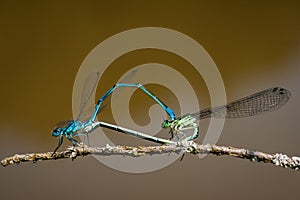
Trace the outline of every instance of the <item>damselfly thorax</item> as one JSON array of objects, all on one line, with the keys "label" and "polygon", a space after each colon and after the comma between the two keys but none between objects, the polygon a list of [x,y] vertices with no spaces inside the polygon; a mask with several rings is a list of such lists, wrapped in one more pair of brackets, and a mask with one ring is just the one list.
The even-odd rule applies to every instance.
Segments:
[{"label": "damselfly thorax", "polygon": [[[178,141],[185,140],[191,140],[198,137],[199,131],[198,120],[189,114],[186,114],[172,121],[169,121],[170,125],[170,129],[171,139],[175,136],[180,140]],[[190,130],[194,131],[193,132],[191,136],[187,136],[187,132]],[[180,137],[178,134],[179,132],[181,135]]]}]

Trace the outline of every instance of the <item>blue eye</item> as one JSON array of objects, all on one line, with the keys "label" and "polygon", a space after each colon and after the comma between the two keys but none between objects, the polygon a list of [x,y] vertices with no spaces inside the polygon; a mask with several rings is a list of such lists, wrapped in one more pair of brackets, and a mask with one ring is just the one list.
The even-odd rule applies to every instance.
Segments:
[{"label": "blue eye", "polygon": [[52,136],[57,137],[61,135],[62,128],[61,130],[61,128],[57,128],[52,131]]}]

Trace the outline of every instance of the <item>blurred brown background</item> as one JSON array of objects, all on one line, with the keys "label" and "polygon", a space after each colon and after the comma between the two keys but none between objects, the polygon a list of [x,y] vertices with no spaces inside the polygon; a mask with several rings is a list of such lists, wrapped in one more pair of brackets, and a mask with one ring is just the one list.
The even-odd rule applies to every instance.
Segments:
[{"label": "blurred brown background", "polygon": [[[151,1],[146,2],[134,1],[114,1],[110,3],[103,1],[39,1],[0,1],[0,64],[1,76],[0,80],[1,102],[0,128],[1,134],[0,145],[2,158],[16,153],[50,151],[57,145],[57,139],[51,137],[51,130],[57,122],[72,118],[72,92],[75,76],[83,60],[94,47],[107,38],[118,33],[132,28],[152,26],[169,28],[182,32],[199,42],[209,53],[219,68],[225,84],[228,100],[232,100],[272,86],[281,86],[289,89],[293,96],[286,106],[275,112],[253,118],[227,121],[218,144],[257,149],[268,152],[283,152],[289,155],[300,155],[299,143],[300,91],[299,83],[300,67],[300,3],[296,1],[252,1],[248,3],[240,1],[192,1],[179,2],[169,1]],[[0,193],[2,198],[49,199],[73,199],[94,198],[118,199],[122,198],[141,199],[154,199],[166,196],[171,199],[193,198],[260,199],[298,198],[299,172],[227,157],[209,156],[201,161],[196,156],[186,156],[183,162],[178,161],[162,170],[145,174],[128,174],[116,171],[105,166],[91,156],[82,159],[41,162],[34,164],[28,163],[0,169]],[[134,52],[123,56],[113,63],[104,81],[107,85],[96,92],[100,94],[114,84],[115,77],[138,64],[153,62],[167,64],[185,72],[193,80],[193,72],[187,64],[175,55],[164,52],[151,50]],[[208,91],[197,94],[204,106],[209,106]],[[135,93],[137,109],[132,113],[139,113],[144,101]],[[191,83],[205,90],[205,83],[199,79]],[[169,101],[163,92],[154,92],[165,101]],[[156,86],[148,86],[153,90],[167,90]],[[177,112],[176,102],[170,101]],[[137,123],[142,124],[146,122],[137,119]],[[208,122],[203,122],[204,131]]]}]

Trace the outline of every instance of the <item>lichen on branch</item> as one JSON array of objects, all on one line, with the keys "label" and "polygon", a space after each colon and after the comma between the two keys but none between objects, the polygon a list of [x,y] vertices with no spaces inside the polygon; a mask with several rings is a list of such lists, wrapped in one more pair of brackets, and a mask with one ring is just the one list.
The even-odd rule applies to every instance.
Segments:
[{"label": "lichen on branch", "polygon": [[30,161],[34,162],[46,160],[73,159],[73,160],[79,156],[86,156],[92,154],[103,156],[117,155],[121,155],[135,157],[151,155],[156,154],[164,154],[173,152],[178,153],[182,152],[186,153],[195,154],[211,154],[219,156],[226,155],[238,158],[245,159],[255,162],[269,163],[286,168],[290,168],[296,170],[300,169],[300,157],[290,157],[284,154],[278,153],[272,154],[240,148],[238,148],[227,146],[221,146],[209,144],[198,144],[194,142],[190,141],[189,142],[179,143],[167,145],[155,146],[139,146],[135,147],[125,146],[113,146],[107,145],[104,147],[94,147],[82,146],[70,147],[63,151],[54,153],[52,152],[37,153],[21,154],[17,154],[13,156],[5,158],[1,161],[2,166],[6,166]]}]

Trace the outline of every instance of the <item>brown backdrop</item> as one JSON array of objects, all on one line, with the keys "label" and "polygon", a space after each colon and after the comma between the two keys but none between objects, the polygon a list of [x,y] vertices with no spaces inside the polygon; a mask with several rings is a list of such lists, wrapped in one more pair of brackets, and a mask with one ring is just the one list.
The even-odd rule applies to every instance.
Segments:
[{"label": "brown backdrop", "polygon": [[[132,28],[152,26],[169,28],[182,32],[199,42],[209,53],[219,68],[225,84],[228,101],[273,86],[281,86],[289,89],[294,94],[289,103],[278,111],[254,118],[227,121],[218,144],[229,145],[271,152],[284,152],[290,155],[300,155],[299,142],[300,93],[299,80],[300,4],[296,1],[287,1],[283,3],[275,1],[252,1],[248,3],[237,1],[213,1],[209,3],[202,1],[192,1],[177,3],[170,1],[153,1],[149,2],[133,1],[116,1],[109,3],[98,1],[69,1],[59,2],[15,1],[11,3],[1,0],[0,5],[0,87],[1,95],[0,134],[1,158],[17,153],[27,152],[52,151],[58,141],[51,137],[51,130],[58,121],[72,117],[72,93],[73,83],[79,66],[90,51],[102,41],[115,34]],[[92,157],[80,158],[73,162],[69,160],[48,162],[30,163],[0,169],[0,193],[2,198],[51,199],[105,199],[155,199],[165,197],[171,199],[205,199],[209,198],[242,199],[267,199],[298,198],[299,172],[227,157],[210,156],[202,160],[192,156],[187,156],[182,163],[178,161],[160,171],[144,174],[128,174],[116,171],[105,166]],[[172,54],[155,50],[144,50],[130,53],[121,57],[113,63],[103,80],[105,87],[99,88],[96,93],[100,95],[114,83],[115,78],[131,67],[141,63],[156,62],[166,64],[182,71],[200,91],[206,91],[197,94],[204,106],[209,106],[208,94],[204,83],[200,77],[192,77],[194,73],[185,61]],[[132,113],[141,113],[141,105],[145,105],[143,98],[137,92],[131,105]],[[166,88],[152,85],[148,86],[165,101],[168,101]],[[112,138],[123,138],[130,143],[130,138],[109,132]],[[138,118],[137,123],[147,123],[147,118]],[[207,121],[203,121],[203,132],[207,126]],[[177,112],[177,102],[172,101]]]}]

